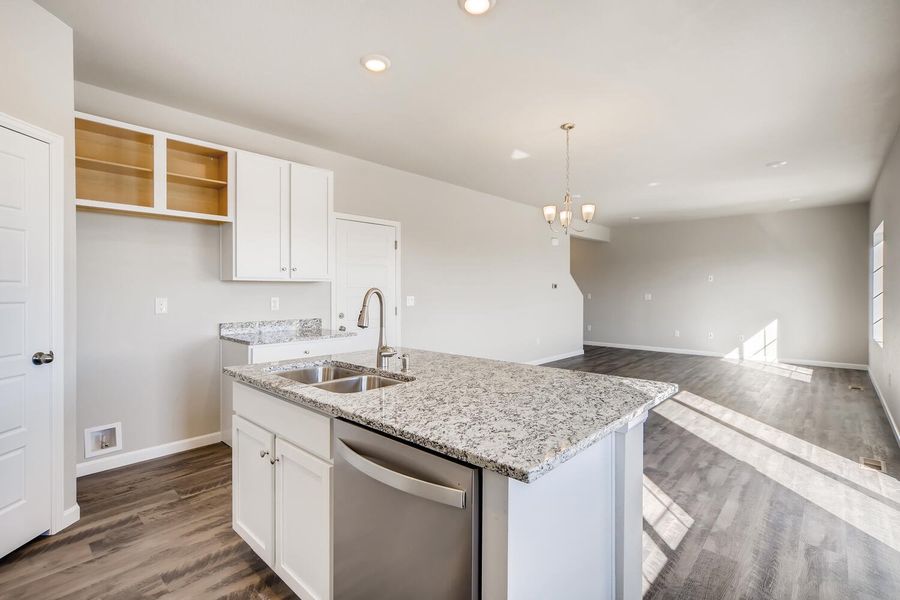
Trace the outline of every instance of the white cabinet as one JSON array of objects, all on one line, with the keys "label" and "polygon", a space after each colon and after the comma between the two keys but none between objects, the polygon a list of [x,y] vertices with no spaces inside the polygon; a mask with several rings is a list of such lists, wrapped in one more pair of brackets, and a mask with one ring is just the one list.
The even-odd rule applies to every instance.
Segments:
[{"label": "white cabinet", "polygon": [[277,437],[276,443],[275,548],[275,572],[299,595],[305,599],[324,600],[331,597],[331,514],[332,494],[331,477],[332,465]]},{"label": "white cabinet", "polygon": [[222,247],[222,278],[231,280],[308,281],[330,280],[334,275],[333,174],[329,171],[239,150],[236,154],[236,190],[234,223],[223,226]]},{"label": "white cabinet", "polygon": [[233,420],[232,442],[233,528],[268,565],[274,565],[274,470],[271,463],[275,448],[275,438],[272,433],[242,418],[236,416]]},{"label": "white cabinet", "polygon": [[234,278],[256,280],[287,279],[290,247],[290,215],[289,162],[247,152],[236,152],[236,211],[234,225]]},{"label": "white cabinet", "polygon": [[287,402],[245,385],[234,383],[235,413],[233,420],[233,528],[302,600],[332,600],[332,475],[331,450],[332,418]]},{"label": "white cabinet", "polygon": [[333,178],[331,172],[293,163],[290,167],[290,258],[292,279],[330,279],[333,275],[334,249],[334,231],[332,190]]}]

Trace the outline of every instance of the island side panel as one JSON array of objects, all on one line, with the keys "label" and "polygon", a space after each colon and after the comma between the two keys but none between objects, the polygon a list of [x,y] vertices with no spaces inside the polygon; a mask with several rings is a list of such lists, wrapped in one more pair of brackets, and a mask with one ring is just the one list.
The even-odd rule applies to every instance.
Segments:
[{"label": "island side panel", "polygon": [[226,340],[220,340],[220,429],[223,442],[230,446],[232,445],[232,421],[233,411],[232,386],[234,379],[221,371],[224,367],[250,364],[249,351],[249,346]]},{"label": "island side panel", "polygon": [[642,597],[642,542],[643,520],[642,510],[643,478],[643,430],[648,414],[645,412],[612,435],[614,444],[615,482],[615,578],[617,599],[638,599]]},{"label": "island side panel", "polygon": [[610,599],[614,596],[615,502],[614,490],[615,474],[614,436],[610,435],[532,483],[523,483],[489,471],[483,471],[482,532],[482,600],[544,600],[548,598],[575,598]]}]

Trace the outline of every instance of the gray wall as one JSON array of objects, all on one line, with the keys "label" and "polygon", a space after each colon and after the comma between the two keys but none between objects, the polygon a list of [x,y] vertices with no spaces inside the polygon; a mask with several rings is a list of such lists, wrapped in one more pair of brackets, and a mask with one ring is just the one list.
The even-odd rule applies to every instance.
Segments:
[{"label": "gray wall", "polygon": [[75,474],[76,349],[74,169],[73,78],[73,41],[71,28],[30,0],[3,0],[0,4],[0,55],[2,62],[2,75],[0,79],[0,111],[65,138],[65,162],[66,174],[64,206],[53,208],[64,210],[65,282],[65,345],[62,352],[65,372],[65,507],[75,504]]},{"label": "gray wall", "polygon": [[[884,298],[884,347],[878,346],[868,334],[870,374],[885,404],[899,443],[898,426],[900,422],[900,135],[898,135],[886,159],[871,202],[868,232],[870,236],[881,221],[885,223]],[[898,377],[898,388],[893,387],[894,377]]]},{"label": "gray wall", "polygon": [[[614,227],[611,244],[573,240],[572,273],[585,296],[585,326],[592,324],[592,332],[585,331],[585,340],[726,354],[741,346],[739,335],[748,340],[773,320],[778,320],[778,358],[856,364],[867,363],[866,329],[868,209],[866,203],[756,215]],[[644,301],[644,293],[652,294],[652,301]]]},{"label": "gray wall", "polygon": [[[568,239],[553,247],[540,209],[172,108],[76,82],[76,106],[78,110],[334,170],[335,174],[335,210],[402,222],[402,295],[416,295],[415,307],[401,306],[403,341],[407,346],[525,362],[580,350],[582,298],[569,273]],[[214,281],[219,263],[215,226],[102,214],[78,214],[80,352],[78,429],[122,420],[127,451],[218,431],[218,386],[216,376],[215,324],[221,320],[329,316],[330,287],[313,284],[228,284]],[[153,296],[168,296],[171,314],[161,318],[153,315]],[[283,306],[278,313],[267,313],[272,290],[277,290]],[[112,347],[125,353],[112,361]]]}]

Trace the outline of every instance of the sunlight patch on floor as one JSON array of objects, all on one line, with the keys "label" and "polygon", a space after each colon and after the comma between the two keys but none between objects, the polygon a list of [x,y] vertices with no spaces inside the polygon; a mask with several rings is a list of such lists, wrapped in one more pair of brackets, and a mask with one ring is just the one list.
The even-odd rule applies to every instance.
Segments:
[{"label": "sunlight patch on floor", "polygon": [[857,461],[851,460],[785,432],[702,397],[682,390],[674,398],[696,410],[702,412],[776,447],[870,491],[880,495],[889,500],[900,502],[900,482],[889,475],[872,470],[862,469]]},{"label": "sunlight patch on floor", "polygon": [[762,474],[891,548],[900,552],[900,511],[868,495],[757,441],[676,401],[669,401],[657,407],[654,412],[665,418],[735,458],[753,467]]},{"label": "sunlight patch on floor", "polygon": [[[644,520],[671,550],[675,550],[695,521],[682,508],[644,474],[643,479],[642,512]],[[643,593],[647,591],[662,570],[668,560],[665,553],[647,532],[642,531],[642,561]]]}]

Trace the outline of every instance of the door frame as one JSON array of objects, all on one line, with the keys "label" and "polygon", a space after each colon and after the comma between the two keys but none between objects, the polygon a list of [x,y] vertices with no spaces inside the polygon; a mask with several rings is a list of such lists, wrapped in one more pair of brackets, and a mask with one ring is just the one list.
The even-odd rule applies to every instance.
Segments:
[{"label": "door frame", "polygon": [[65,506],[65,374],[66,358],[64,332],[64,301],[65,215],[67,204],[65,200],[65,140],[62,136],[32,125],[0,111],[0,126],[48,144],[50,176],[49,187],[50,243],[50,307],[51,329],[50,349],[54,350],[54,359],[51,371],[50,391],[51,497],[50,534],[55,534],[79,519],[79,508],[77,502],[67,510]]},{"label": "door frame", "polygon": [[[334,221],[335,245],[337,241],[336,230],[336,220],[342,220],[395,227],[397,247],[395,253],[395,272],[396,276],[395,293],[395,305],[397,309],[397,339],[395,345],[402,348],[402,316],[400,298],[401,300],[401,253],[403,247],[401,237],[401,223],[397,221],[339,212],[333,212]],[[336,314],[337,314],[335,289],[338,267],[335,249],[335,261],[334,276],[331,281],[331,328],[336,329]]]}]

